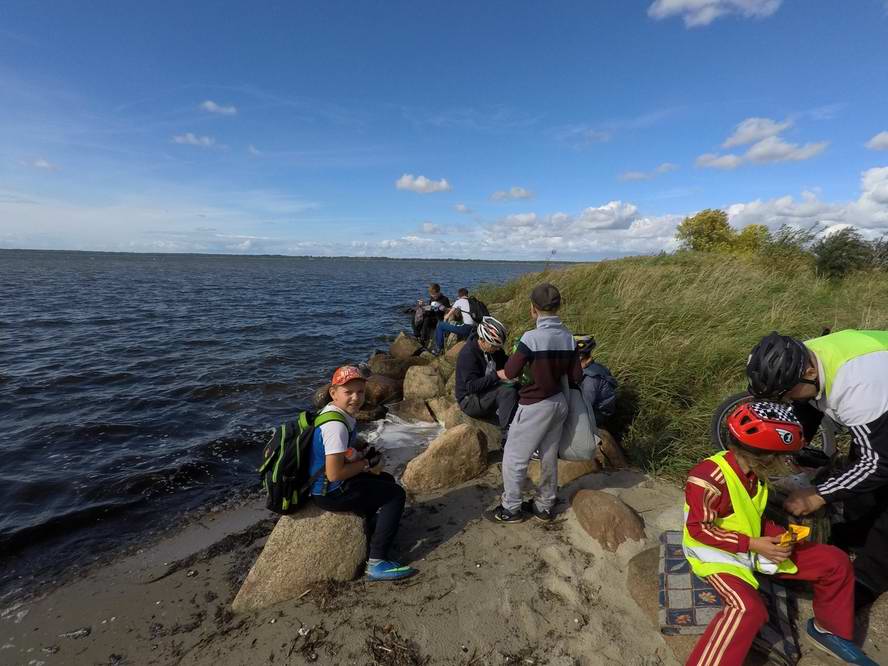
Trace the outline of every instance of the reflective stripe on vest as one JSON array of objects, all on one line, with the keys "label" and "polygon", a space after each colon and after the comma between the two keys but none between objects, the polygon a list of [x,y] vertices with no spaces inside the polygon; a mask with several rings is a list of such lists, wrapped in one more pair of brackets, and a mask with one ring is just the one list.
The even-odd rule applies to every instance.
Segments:
[{"label": "reflective stripe on vest", "polygon": [[[734,553],[704,544],[691,536],[687,528],[687,518],[690,508],[685,504],[685,523],[683,531],[683,549],[694,573],[701,577],[719,573],[727,573],[738,577],[757,589],[759,585],[753,572],[757,570],[761,573],[795,573],[798,569],[790,560],[786,560],[770,570],[766,570],[757,563],[757,556],[752,553]],[[713,523],[721,529],[737,532],[752,538],[760,537],[762,517],[767,503],[768,491],[765,485],[758,481],[756,495],[751,497],[738,476],[725,458],[727,452],[723,451],[708,458],[718,466],[723,474],[733,510],[728,516],[716,518]]]},{"label": "reflective stripe on vest", "polygon": [[810,340],[804,342],[805,346],[816,355],[822,367],[825,376],[820,379],[825,394],[828,400],[837,373],[844,364],[860,356],[879,351],[888,351],[888,331],[867,331],[848,329]]}]

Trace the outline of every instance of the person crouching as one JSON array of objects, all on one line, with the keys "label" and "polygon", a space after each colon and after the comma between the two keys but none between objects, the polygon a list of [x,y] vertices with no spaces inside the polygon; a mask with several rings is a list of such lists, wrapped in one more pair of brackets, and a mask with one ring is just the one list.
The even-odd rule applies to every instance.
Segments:
[{"label": "person crouching", "polygon": [[518,403],[518,390],[515,383],[501,380],[496,372],[505,366],[507,357],[502,348],[507,338],[507,330],[503,324],[491,316],[485,316],[476,330],[469,338],[458,354],[456,365],[455,396],[461,410],[470,417],[481,419],[496,417],[505,438],[510,423]]},{"label": "person crouching", "polygon": [[326,422],[316,428],[310,449],[309,472],[316,479],[312,485],[311,493],[316,504],[323,510],[334,512],[352,512],[365,517],[372,529],[366,573],[368,580],[399,580],[417,574],[416,570],[408,566],[402,566],[389,558],[389,552],[398,530],[407,495],[391,475],[380,471],[381,455],[372,447],[363,452],[355,451],[356,431],[355,416],[363,405],[366,379],[356,366],[343,366],[336,370],[331,381],[330,395],[332,400],[319,414],[335,411],[343,418]]},{"label": "person crouching", "polygon": [[757,590],[759,584],[755,574],[771,574],[783,578],[812,582],[814,590],[814,618],[808,622],[807,632],[817,647],[846,663],[876,665],[852,641],[854,625],[854,573],[847,554],[832,546],[803,542],[781,545],[781,536],[787,530],[763,517],[768,498],[765,472],[776,456],[799,450],[804,444],[801,426],[788,405],[765,401],[742,404],[726,419],[730,440],[728,449],[703,460],[690,471],[685,490],[685,519],[683,549],[694,573],[706,579],[721,596],[725,606],[712,620],[688,659],[687,665],[742,665],[756,635],[768,618],[767,608]]}]

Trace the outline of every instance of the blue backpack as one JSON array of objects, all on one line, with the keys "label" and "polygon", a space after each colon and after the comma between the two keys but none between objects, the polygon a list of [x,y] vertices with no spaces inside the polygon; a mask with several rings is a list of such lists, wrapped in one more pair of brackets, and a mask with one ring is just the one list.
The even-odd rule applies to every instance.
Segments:
[{"label": "blue backpack", "polygon": [[601,417],[613,416],[616,409],[617,388],[618,384],[617,380],[605,365],[593,362],[583,370],[582,392],[584,396],[591,397],[590,401],[597,420]]}]

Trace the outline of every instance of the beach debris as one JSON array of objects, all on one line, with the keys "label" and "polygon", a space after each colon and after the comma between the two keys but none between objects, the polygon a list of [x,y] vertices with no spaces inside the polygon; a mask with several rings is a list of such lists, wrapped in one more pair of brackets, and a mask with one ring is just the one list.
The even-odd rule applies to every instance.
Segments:
[{"label": "beach debris", "polygon": [[55,654],[59,652],[61,648],[57,645],[50,645],[52,646],[47,646],[42,648],[42,651],[48,654]]},{"label": "beach debris", "polygon": [[415,643],[401,637],[391,625],[386,625],[385,629],[375,625],[371,634],[366,641],[368,651],[372,656],[376,665],[383,666],[423,666],[429,663],[430,657],[421,655]]},{"label": "beach debris", "polygon": [[198,571],[193,569],[187,570],[186,577],[193,577],[198,575]]},{"label": "beach debris", "polygon": [[91,627],[84,627],[79,629],[63,633],[58,635],[59,638],[74,639],[79,639],[87,637],[91,634]]},{"label": "beach debris", "polygon": [[20,602],[0,611],[0,619],[5,620],[13,619],[14,623],[17,624],[21,622],[29,613],[29,609],[22,609],[23,602]]}]

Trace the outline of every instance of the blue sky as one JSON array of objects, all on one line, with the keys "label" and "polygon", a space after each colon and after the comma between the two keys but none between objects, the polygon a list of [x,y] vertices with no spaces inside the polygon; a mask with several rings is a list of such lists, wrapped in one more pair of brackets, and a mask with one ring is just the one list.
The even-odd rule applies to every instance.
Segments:
[{"label": "blue sky", "polygon": [[6,2],[0,18],[0,247],[302,254],[331,254],[539,259],[555,250],[563,258],[590,259],[671,249],[674,230],[681,217],[707,207],[724,207],[734,223],[856,225],[871,237],[888,229],[888,4],[883,0],[633,0],[585,2],[387,3],[67,2]]}]

